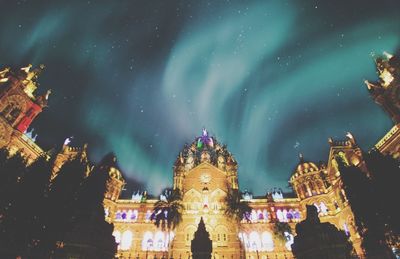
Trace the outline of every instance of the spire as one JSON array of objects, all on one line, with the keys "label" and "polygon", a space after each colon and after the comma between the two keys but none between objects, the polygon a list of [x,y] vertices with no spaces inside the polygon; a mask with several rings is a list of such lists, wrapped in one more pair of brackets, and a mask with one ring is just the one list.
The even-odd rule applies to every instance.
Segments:
[{"label": "spire", "polygon": [[300,163],[304,163],[304,158],[302,153],[299,153],[299,159]]},{"label": "spire", "polygon": [[193,259],[209,259],[211,258],[212,248],[212,242],[206,229],[203,219],[203,217],[202,216],[198,225],[198,228],[194,234],[194,238],[191,242],[191,250],[193,257]]},{"label": "spire", "polygon": [[196,232],[198,235],[203,234],[207,234],[208,237],[208,232],[206,230],[205,224],[202,216],[200,219],[199,225],[198,223],[198,228]]}]

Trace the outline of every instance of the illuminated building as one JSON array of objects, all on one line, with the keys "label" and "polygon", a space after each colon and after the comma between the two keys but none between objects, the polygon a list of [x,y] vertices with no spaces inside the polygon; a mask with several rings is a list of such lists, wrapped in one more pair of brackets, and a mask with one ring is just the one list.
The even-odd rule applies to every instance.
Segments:
[{"label": "illuminated building", "polygon": [[[331,223],[348,234],[357,250],[360,252],[360,239],[355,230],[353,214],[341,186],[340,176],[334,157],[339,154],[348,161],[359,166],[363,166],[361,152],[351,134],[347,134],[347,139],[343,141],[334,141],[330,139],[330,156],[327,164],[318,165],[304,160],[302,156],[290,180],[296,195],[291,198],[287,198],[278,190],[271,191],[264,197],[254,197],[248,192],[243,193],[243,199],[248,201],[252,209],[249,221],[243,220],[239,226],[224,215],[224,198],[229,188],[239,188],[237,177],[237,163],[231,153],[213,137],[203,130],[202,136],[196,138],[191,145],[185,146],[178,156],[173,169],[174,188],[179,188],[183,193],[183,201],[184,209],[182,222],[174,232],[173,242],[170,253],[176,258],[187,258],[187,253],[201,217],[203,218],[207,229],[213,242],[213,257],[218,258],[239,258],[240,255],[247,258],[292,258],[291,247],[293,236],[287,232],[286,240],[279,240],[274,233],[274,222],[287,222],[293,230],[296,223],[304,219],[306,205],[313,205],[317,207],[321,221]],[[168,235],[157,229],[151,219],[154,204],[156,200],[143,199],[139,194],[135,194],[131,200],[117,200],[105,208],[108,213],[108,220],[114,222],[115,228],[114,234],[119,245],[119,252],[125,258],[131,257],[150,258],[166,256],[168,247],[167,239]]]},{"label": "illuminated building", "polygon": [[[293,197],[287,197],[278,189],[270,190],[264,197],[254,197],[245,191],[242,198],[250,203],[252,210],[249,216],[249,221],[245,220],[238,224],[224,215],[224,198],[229,188],[239,189],[237,170],[238,164],[233,155],[220,143],[204,129],[201,135],[190,144],[183,147],[175,162],[172,174],[173,180],[173,187],[181,190],[183,194],[183,219],[179,226],[171,233],[163,232],[154,225],[152,216],[156,199],[148,199],[146,192],[135,192],[130,199],[118,199],[125,182],[119,169],[112,167],[104,201],[106,220],[115,224],[114,236],[118,246],[118,256],[122,258],[158,258],[170,256],[174,258],[188,258],[190,254],[190,246],[201,217],[212,240],[213,258],[292,258],[291,247],[294,236],[285,232],[285,239],[279,239],[274,232],[275,222],[287,222],[294,231],[295,224],[304,219],[306,205],[313,205],[317,208],[321,222],[330,222],[349,236],[357,253],[361,254],[361,239],[355,228],[354,216],[346,198],[335,157],[340,156],[346,163],[354,165],[365,171],[362,153],[353,135],[349,132],[343,140],[328,139],[329,155],[325,163],[318,164],[305,160],[302,154],[289,180],[294,192]],[[15,73],[7,69],[0,72],[0,146],[6,146],[13,151],[20,150],[29,160],[33,160],[42,151],[25,132],[31,122],[42,110],[46,106],[48,95],[34,97],[35,81],[39,70],[30,71],[29,67]],[[396,123],[400,123],[399,96],[398,66],[394,57],[377,60],[381,81],[377,83],[367,83],[370,92],[375,101],[382,105]],[[396,158],[400,158],[400,124],[396,124],[375,146],[379,150]],[[58,171],[63,162],[76,155],[86,156],[86,146],[79,148],[70,147],[68,139],[57,156],[54,174]]]},{"label": "illuminated building", "polygon": [[44,66],[31,70],[31,65],[16,71],[6,68],[0,71],[0,147],[7,146],[12,154],[19,150],[22,152],[29,162],[33,161],[38,155],[44,151],[34,142],[35,136],[32,136],[32,132],[26,132],[31,123],[35,118],[47,105],[49,95],[52,91],[48,90],[44,95],[38,96],[34,94],[37,87],[37,78]]}]

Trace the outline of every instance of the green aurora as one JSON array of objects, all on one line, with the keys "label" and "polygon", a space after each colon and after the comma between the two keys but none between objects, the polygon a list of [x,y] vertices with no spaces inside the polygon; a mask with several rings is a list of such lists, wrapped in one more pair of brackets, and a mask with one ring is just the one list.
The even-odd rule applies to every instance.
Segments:
[{"label": "green aurora", "polygon": [[329,151],[328,138],[343,139],[347,131],[351,131],[362,148],[368,149],[393,125],[389,118],[371,99],[363,83],[364,79],[377,79],[372,55],[396,51],[400,45],[400,1],[369,1],[163,1],[25,1],[2,2],[0,54],[2,66],[19,66],[44,63],[47,67],[39,79],[43,93],[48,87],[53,89],[49,108],[32,124],[38,134],[38,143],[47,149],[61,144],[66,137],[74,136],[73,146],[88,142],[91,157],[96,160],[109,151],[115,151],[125,176],[138,188],[146,189],[155,194],[172,183],[172,165],[184,143],[192,142],[204,126],[221,142],[226,144],[238,161],[240,187],[261,195],[270,187],[286,187],[288,179],[298,161],[298,153],[303,153],[306,159],[317,162],[326,159]]}]

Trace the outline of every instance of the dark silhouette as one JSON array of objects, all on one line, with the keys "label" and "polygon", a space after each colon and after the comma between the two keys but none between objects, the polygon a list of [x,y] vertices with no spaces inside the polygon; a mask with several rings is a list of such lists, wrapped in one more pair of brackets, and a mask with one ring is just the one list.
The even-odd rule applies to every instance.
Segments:
[{"label": "dark silhouette", "polygon": [[237,189],[233,189],[228,186],[228,191],[227,195],[225,199],[226,207],[224,212],[226,216],[227,216],[233,219],[239,226],[240,224],[239,223],[244,219],[248,221],[250,220],[251,207],[249,205],[248,201],[246,201],[242,200],[242,193]]},{"label": "dark silhouette", "polygon": [[113,225],[105,221],[103,201],[106,190],[106,184],[110,176],[109,174],[110,168],[116,166],[116,157],[112,154],[107,154],[102,160],[94,169],[89,176],[84,179],[77,193],[73,216],[71,219],[71,230],[66,232],[62,247],[56,250],[55,255],[56,258],[68,258],[79,255],[80,258],[113,258],[118,248],[112,235],[113,229]]},{"label": "dark silhouette", "polygon": [[20,182],[26,171],[26,162],[19,152],[12,155],[9,154],[8,150],[3,148],[0,152],[0,164],[1,168],[0,181],[0,255],[4,254],[4,257],[15,257],[19,249],[24,246],[21,241],[16,228],[17,221],[16,212],[16,197],[20,189]]},{"label": "dark silhouette", "polygon": [[[182,196],[180,191],[181,190],[177,189],[165,188],[162,193],[159,200],[155,203],[154,212],[152,216],[155,225],[168,233],[168,254],[172,244],[170,236],[172,231],[181,223],[182,219],[183,204],[182,203]],[[167,254],[167,259],[169,256]]]},{"label": "dark silhouette", "polygon": [[197,231],[194,234],[194,238],[191,242],[191,246],[192,258],[195,259],[211,259],[212,249],[212,242],[207,231],[202,217],[201,216],[200,222],[199,222]]},{"label": "dark silhouette", "polygon": [[346,235],[343,231],[339,231],[332,223],[321,223],[318,216],[317,208],[312,205],[307,205],[307,215],[306,219],[296,225],[296,232],[297,234],[294,238],[294,242],[292,245],[292,251],[296,259],[342,259],[357,258],[353,256],[352,244],[348,240]]},{"label": "dark silhouette", "polygon": [[364,156],[370,173],[376,199],[384,199],[386,202],[379,202],[375,205],[380,212],[384,222],[387,226],[386,230],[390,232],[390,235],[394,242],[400,242],[400,223],[398,219],[400,218],[400,210],[396,209],[393,205],[398,203],[398,193],[397,188],[400,181],[400,163],[389,155],[384,155],[375,149],[364,155]]},{"label": "dark silhouette", "polygon": [[51,179],[53,172],[54,159],[47,153],[43,153],[30,165],[26,167],[26,162],[19,152],[11,156],[6,149],[0,149],[0,258],[71,258],[114,258],[117,248],[113,235],[113,225],[105,221],[103,201],[106,190],[106,183],[110,177],[109,172],[111,167],[115,166],[116,160],[112,154],[106,156],[94,169],[90,166],[86,156],[81,154],[65,162],[55,178]]},{"label": "dark silhouette", "polygon": [[366,172],[361,171],[359,167],[351,165],[346,165],[345,162],[338,158],[338,163],[345,193],[354,214],[356,227],[358,232],[362,237],[362,247],[367,258],[394,258],[394,257],[388,246],[386,238],[386,225],[380,209],[381,197],[377,195],[375,183]]},{"label": "dark silhouette", "polygon": [[17,250],[21,256],[30,254],[30,250],[37,245],[37,242],[43,238],[43,227],[45,224],[44,218],[47,210],[46,205],[46,196],[48,195],[50,179],[53,165],[53,161],[43,152],[31,165],[27,167],[26,172],[19,183],[18,190],[15,194],[15,206],[12,207],[11,213],[14,218],[14,230],[17,236],[16,244],[20,246]]}]

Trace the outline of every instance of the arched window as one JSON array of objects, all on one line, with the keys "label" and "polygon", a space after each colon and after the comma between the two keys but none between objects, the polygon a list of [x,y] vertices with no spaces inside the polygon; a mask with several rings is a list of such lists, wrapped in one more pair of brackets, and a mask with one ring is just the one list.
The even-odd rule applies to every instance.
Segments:
[{"label": "arched window", "polygon": [[146,233],[145,231],[142,241],[142,250],[145,251],[152,251],[153,249],[153,234],[151,232],[147,231]]},{"label": "arched window", "polygon": [[155,242],[155,249],[156,251],[160,251],[164,250],[165,246],[166,248],[165,241],[165,237],[163,232],[159,231],[157,232],[156,233],[154,238]]},{"label": "arched window", "polygon": [[267,221],[268,219],[268,213],[266,209],[264,209],[263,212],[264,221]]},{"label": "arched window", "polygon": [[287,219],[287,211],[285,208],[282,212],[283,217],[283,221],[285,222],[289,221]]},{"label": "arched window", "polygon": [[244,245],[245,249],[246,250],[250,250],[251,248],[250,240],[248,235],[246,234],[248,233],[241,233],[240,232],[239,237],[242,241]]},{"label": "arched window", "polygon": [[124,210],[121,214],[121,218],[122,220],[126,220],[127,218],[127,212]]},{"label": "arched window", "polygon": [[273,239],[271,233],[267,232],[263,232],[262,235],[262,250],[265,251],[272,251],[274,250],[274,246]]},{"label": "arched window", "polygon": [[292,208],[291,210],[290,208],[289,211],[287,213],[287,219],[288,221],[292,221],[294,217],[293,212]]},{"label": "arched window", "polygon": [[251,213],[251,222],[253,223],[257,222],[257,214],[255,210],[252,210]]},{"label": "arched window", "polygon": [[299,220],[301,219],[301,215],[299,209],[296,209],[294,212],[294,219]]},{"label": "arched window", "polygon": [[282,222],[284,221],[283,212],[282,213],[281,209],[279,209],[276,211],[276,215],[279,221]]},{"label": "arched window", "polygon": [[145,217],[145,221],[150,221],[151,219],[152,212],[149,210],[147,210]]},{"label": "arched window", "polygon": [[258,220],[264,220],[264,216],[261,210],[258,210],[257,212],[258,216]]},{"label": "arched window", "polygon": [[130,220],[135,221],[137,220],[138,216],[138,210],[133,210],[131,216],[130,215]]},{"label": "arched window", "polygon": [[121,246],[120,244],[121,250],[129,250],[132,244],[133,236],[131,231],[127,230],[122,234],[121,241]]},{"label": "arched window", "polygon": [[129,209],[126,214],[126,220],[130,220],[132,216],[132,210]]},{"label": "arched window", "polygon": [[223,225],[220,225],[215,228],[215,232],[213,233],[217,233],[217,246],[227,246],[227,238],[228,240],[227,233],[229,232],[227,227]]},{"label": "arched window", "polygon": [[16,107],[14,108],[7,114],[5,114],[6,119],[10,122],[14,122],[17,119],[21,112],[20,108]]},{"label": "arched window", "polygon": [[261,242],[259,234],[256,232],[254,231],[250,233],[249,238],[249,246],[250,244],[249,250],[252,251],[260,251],[261,247]]},{"label": "arched window", "polygon": [[116,220],[121,220],[122,218],[121,211],[119,210],[118,209],[115,215]]},{"label": "arched window", "polygon": [[185,228],[186,241],[186,245],[189,246],[191,245],[191,241],[194,237],[194,234],[197,229],[194,225],[191,225]]}]

